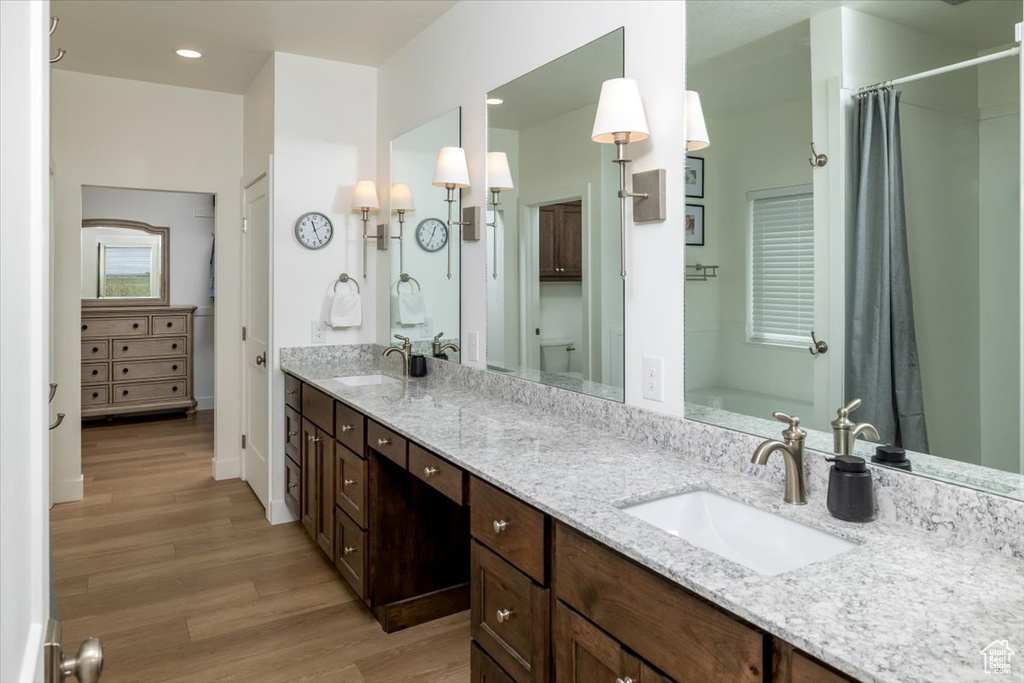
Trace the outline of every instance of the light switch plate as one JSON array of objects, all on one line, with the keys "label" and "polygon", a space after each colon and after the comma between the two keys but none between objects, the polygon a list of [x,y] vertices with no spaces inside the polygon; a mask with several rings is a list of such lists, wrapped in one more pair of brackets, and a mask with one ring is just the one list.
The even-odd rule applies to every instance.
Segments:
[{"label": "light switch plate", "polygon": [[642,360],[643,382],[643,390],[642,394],[644,399],[662,402],[664,401],[663,378],[663,359],[659,357],[644,356]]},{"label": "light switch plate", "polygon": [[312,321],[311,328],[311,339],[312,343],[319,344],[326,343],[326,324],[321,321]]},{"label": "light switch plate", "polygon": [[666,169],[657,169],[649,171],[634,173],[632,177],[632,191],[636,193],[646,193],[648,198],[635,197],[633,201],[633,223],[660,221],[665,221],[667,216],[666,205]]}]

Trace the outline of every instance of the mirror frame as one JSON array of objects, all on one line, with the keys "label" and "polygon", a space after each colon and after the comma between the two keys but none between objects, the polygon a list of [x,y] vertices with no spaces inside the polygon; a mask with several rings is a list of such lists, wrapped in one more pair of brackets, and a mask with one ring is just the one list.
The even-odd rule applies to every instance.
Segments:
[{"label": "mirror frame", "polygon": [[[162,241],[161,266],[161,298],[81,299],[82,307],[91,308],[155,306],[169,306],[169,227],[157,227],[144,222],[119,219],[83,219],[82,224],[82,229],[93,227],[111,227],[141,230],[161,237]],[[78,262],[81,267],[81,255]]]}]

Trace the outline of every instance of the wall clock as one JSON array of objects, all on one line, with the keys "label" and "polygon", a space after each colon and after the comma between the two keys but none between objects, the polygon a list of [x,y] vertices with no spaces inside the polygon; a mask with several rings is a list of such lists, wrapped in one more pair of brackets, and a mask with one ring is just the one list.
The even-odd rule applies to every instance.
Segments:
[{"label": "wall clock", "polygon": [[421,221],[417,226],[415,234],[417,244],[423,249],[428,252],[436,252],[443,248],[447,243],[449,238],[447,224],[443,221],[436,218],[428,218]]},{"label": "wall clock", "polygon": [[327,245],[333,237],[333,224],[327,216],[319,212],[308,212],[299,217],[295,225],[295,237],[301,245],[309,249],[319,249]]}]

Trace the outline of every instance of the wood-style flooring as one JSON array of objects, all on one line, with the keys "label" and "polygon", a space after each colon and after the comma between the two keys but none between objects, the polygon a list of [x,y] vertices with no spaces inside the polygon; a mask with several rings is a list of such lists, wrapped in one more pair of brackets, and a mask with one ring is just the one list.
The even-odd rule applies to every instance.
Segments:
[{"label": "wood-style flooring", "polygon": [[84,427],[81,452],[86,495],[83,501],[55,506],[50,516],[59,616],[63,623],[65,652],[75,652],[82,639],[93,634],[102,638],[105,654],[103,683],[122,681],[327,681],[339,683],[469,682],[469,614],[465,612],[389,635],[385,634],[297,523],[272,526],[265,519],[263,507],[244,481],[212,481],[213,413],[200,411],[195,419],[169,418]]}]

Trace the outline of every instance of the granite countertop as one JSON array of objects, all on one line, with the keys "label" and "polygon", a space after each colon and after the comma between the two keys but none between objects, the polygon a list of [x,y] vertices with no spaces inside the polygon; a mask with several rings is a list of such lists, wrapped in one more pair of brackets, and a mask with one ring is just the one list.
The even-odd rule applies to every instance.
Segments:
[{"label": "granite countertop", "polygon": [[[616,550],[640,564],[856,678],[867,681],[976,681],[985,678],[981,650],[996,640],[1007,640],[1016,653],[1008,680],[1024,680],[1024,562],[987,549],[954,545],[936,536],[894,522],[848,523],[833,518],[826,510],[823,493],[811,494],[805,507],[784,505],[781,486],[741,474],[708,468],[690,454],[643,446],[510,401],[502,400],[431,377],[394,381],[375,386],[351,387],[331,378],[377,372],[379,368],[353,363],[318,364],[284,361],[281,369],[313,385],[487,481]],[[854,541],[857,546],[835,557],[774,576],[764,576],[677,538],[620,510],[625,504],[692,489],[708,489]]]}]

